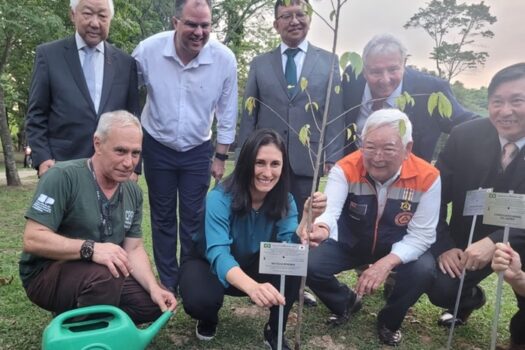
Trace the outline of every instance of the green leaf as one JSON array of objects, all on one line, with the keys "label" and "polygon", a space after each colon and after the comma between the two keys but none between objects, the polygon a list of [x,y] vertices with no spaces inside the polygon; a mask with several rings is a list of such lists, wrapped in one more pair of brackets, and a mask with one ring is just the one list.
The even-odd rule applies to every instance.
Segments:
[{"label": "green leaf", "polygon": [[427,106],[428,112],[430,116],[432,115],[434,111],[437,106],[438,102],[438,94],[434,92],[429,96]]},{"label": "green leaf", "polygon": [[341,86],[340,85],[336,85],[334,88],[334,92],[337,94],[340,94],[341,88]]},{"label": "green leaf", "polygon": [[399,133],[401,138],[403,138],[405,136],[406,132],[406,124],[404,120],[399,120]]},{"label": "green leaf", "polygon": [[345,70],[348,65],[350,61],[350,52],[346,52],[342,54],[339,60],[340,66],[343,71]]},{"label": "green leaf", "polygon": [[363,62],[361,57],[358,53],[354,52],[351,52],[350,55],[350,63],[352,66],[353,71],[356,78],[360,75],[363,69]]},{"label": "green leaf", "polygon": [[299,139],[301,143],[305,146],[309,147],[310,143],[310,134],[311,134],[310,130],[310,126],[311,125],[307,124],[300,129],[299,134]]},{"label": "green leaf", "polygon": [[305,3],[306,9],[306,11],[305,11],[307,15],[311,18],[313,14],[313,8],[309,3]]},{"label": "green leaf", "polygon": [[330,14],[329,16],[330,20],[330,21],[334,21],[334,19],[336,12],[334,9]]},{"label": "green leaf", "polygon": [[305,77],[301,77],[300,84],[301,91],[305,91],[308,85],[308,81]]},{"label": "green leaf", "polygon": [[308,112],[308,109],[312,108],[310,109],[317,111],[318,111],[319,107],[317,102],[313,102],[311,103],[307,103],[305,106],[305,111]]},{"label": "green leaf", "polygon": [[395,102],[398,108],[402,111],[404,111],[407,105],[409,105],[414,106],[415,102],[415,101],[411,95],[407,92],[405,90],[400,96],[396,98],[396,102]]},{"label": "green leaf", "polygon": [[396,106],[400,109],[398,110],[405,111],[406,101],[407,103],[406,98],[403,94],[399,96],[398,96],[395,101]]},{"label": "green leaf", "polygon": [[452,114],[452,105],[448,98],[447,99],[446,95],[441,92],[438,92],[438,111],[441,117],[450,118]]},{"label": "green leaf", "polygon": [[356,139],[356,125],[357,124],[353,123],[346,129],[346,139],[352,141],[350,142],[354,142]]},{"label": "green leaf", "polygon": [[251,97],[246,98],[245,104],[245,108],[248,112],[251,116],[255,107],[255,104],[256,102],[254,97],[250,96]]}]

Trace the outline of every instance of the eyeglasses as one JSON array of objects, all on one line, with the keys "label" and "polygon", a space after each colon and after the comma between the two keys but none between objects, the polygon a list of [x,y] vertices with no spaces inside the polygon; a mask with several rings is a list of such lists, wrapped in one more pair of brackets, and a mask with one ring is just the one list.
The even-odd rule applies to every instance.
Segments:
[{"label": "eyeglasses", "polygon": [[292,21],[294,17],[300,22],[304,22],[306,20],[307,14],[301,11],[300,12],[290,13],[284,13],[277,17],[278,20],[281,19],[286,22],[290,22]]},{"label": "eyeglasses", "polygon": [[177,19],[178,21],[182,22],[182,24],[194,30],[198,29],[199,27],[204,31],[210,30],[211,26],[211,23],[207,22],[198,23],[188,20]]},{"label": "eyeglasses", "polygon": [[386,158],[391,158],[395,156],[399,153],[399,150],[394,148],[384,148],[384,149],[368,146],[360,148],[365,158],[373,158],[379,155],[380,154],[384,156]]},{"label": "eyeglasses", "polygon": [[101,214],[102,216],[100,225],[99,230],[101,234],[102,235],[107,237],[108,236],[112,236],[113,232],[112,222],[111,217],[111,212],[113,205],[108,202],[106,202],[101,205]]}]

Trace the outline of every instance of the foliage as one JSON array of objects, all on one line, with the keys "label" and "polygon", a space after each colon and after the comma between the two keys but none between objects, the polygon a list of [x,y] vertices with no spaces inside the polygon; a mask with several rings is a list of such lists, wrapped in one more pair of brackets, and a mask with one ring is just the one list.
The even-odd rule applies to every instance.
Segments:
[{"label": "foliage", "polygon": [[451,85],[454,94],[459,102],[468,109],[484,117],[488,117],[488,113],[487,88],[482,86],[480,89],[471,89],[465,88],[461,82],[457,81]]},{"label": "foliage", "polygon": [[419,27],[425,30],[435,43],[430,56],[436,63],[436,68],[440,77],[450,80],[465,70],[472,69],[485,63],[489,52],[471,49],[473,45],[480,38],[492,38],[495,33],[484,28],[497,22],[497,17],[490,15],[490,7],[481,2],[476,4],[459,3],[455,0],[431,0],[425,8],[419,8],[404,26],[405,29]]}]

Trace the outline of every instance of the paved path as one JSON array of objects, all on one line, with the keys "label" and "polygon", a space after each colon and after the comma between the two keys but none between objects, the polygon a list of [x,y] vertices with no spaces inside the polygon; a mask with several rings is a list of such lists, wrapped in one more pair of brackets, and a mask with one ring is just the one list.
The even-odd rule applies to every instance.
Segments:
[{"label": "paved path", "polygon": [[[37,181],[36,170],[32,169],[24,168],[17,168],[18,174],[23,184],[27,184],[32,183]],[[6,179],[5,170],[3,170],[0,176],[0,185],[6,185],[7,180]]]}]

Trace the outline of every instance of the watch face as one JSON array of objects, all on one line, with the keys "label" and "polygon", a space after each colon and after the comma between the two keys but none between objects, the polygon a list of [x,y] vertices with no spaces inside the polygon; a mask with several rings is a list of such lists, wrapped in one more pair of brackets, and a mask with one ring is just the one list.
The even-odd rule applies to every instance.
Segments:
[{"label": "watch face", "polygon": [[84,242],[81,248],[80,253],[82,260],[91,260],[93,253],[93,241],[89,241],[89,240]]}]

